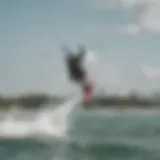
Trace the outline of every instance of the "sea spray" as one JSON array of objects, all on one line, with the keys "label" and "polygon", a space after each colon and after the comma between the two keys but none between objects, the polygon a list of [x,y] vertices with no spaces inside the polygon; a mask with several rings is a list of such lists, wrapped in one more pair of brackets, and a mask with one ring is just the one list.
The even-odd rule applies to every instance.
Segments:
[{"label": "sea spray", "polygon": [[80,96],[76,96],[76,97],[66,101],[62,104],[53,109],[54,108],[50,109],[45,106],[46,108],[40,111],[39,110],[37,115],[35,112],[35,116],[34,118],[30,116],[31,112],[29,113],[28,114],[28,120],[22,118],[20,119],[14,118],[19,116],[18,115],[18,114],[22,114],[23,112],[20,113],[16,112],[9,112],[1,122],[0,125],[0,137],[5,138],[19,138],[30,137],[47,136],[52,136],[61,137],[66,135],[69,126],[68,121],[68,119],[73,110],[76,105],[76,104],[80,102]]}]

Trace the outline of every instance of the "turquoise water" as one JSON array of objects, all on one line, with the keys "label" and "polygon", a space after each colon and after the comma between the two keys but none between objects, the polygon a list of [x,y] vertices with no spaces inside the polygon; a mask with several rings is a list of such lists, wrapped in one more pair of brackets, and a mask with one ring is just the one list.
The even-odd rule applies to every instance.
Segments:
[{"label": "turquoise water", "polygon": [[2,160],[160,160],[160,114],[155,111],[155,113],[149,114],[151,112],[144,113],[143,111],[129,112],[117,111],[116,114],[103,109],[102,113],[96,112],[92,112],[88,111],[84,113],[83,112],[76,117],[72,123],[68,136],[64,138],[49,137],[45,137],[38,139],[31,138],[25,139],[12,139],[0,140],[0,156]]}]

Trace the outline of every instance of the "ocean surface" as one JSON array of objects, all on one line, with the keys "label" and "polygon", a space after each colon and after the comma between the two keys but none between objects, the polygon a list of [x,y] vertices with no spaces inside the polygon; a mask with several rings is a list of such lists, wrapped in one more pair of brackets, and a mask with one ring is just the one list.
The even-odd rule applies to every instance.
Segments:
[{"label": "ocean surface", "polygon": [[[84,111],[80,106],[76,106],[69,119],[61,129],[57,129],[54,123],[49,124],[49,120],[43,119],[52,111],[46,112],[47,109],[39,111],[22,111],[20,114],[19,111],[12,111],[6,114],[1,113],[0,128],[0,159],[3,160],[160,160],[160,110],[131,109],[119,110],[106,109],[94,111],[90,110]],[[61,117],[65,116],[66,108],[62,106]],[[54,111],[54,116],[59,117],[60,112]],[[50,130],[56,130],[53,132]],[[62,124],[60,123],[56,125]]]}]

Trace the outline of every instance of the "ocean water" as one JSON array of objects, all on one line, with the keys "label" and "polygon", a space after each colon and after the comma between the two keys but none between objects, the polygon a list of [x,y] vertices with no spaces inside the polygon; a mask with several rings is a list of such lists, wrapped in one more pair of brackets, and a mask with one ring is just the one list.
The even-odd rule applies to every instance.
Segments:
[{"label": "ocean water", "polygon": [[[0,158],[3,160],[160,160],[160,110],[142,110],[138,109],[134,110],[131,109],[127,110],[118,110],[106,109],[94,111],[91,110],[85,111],[79,109],[79,110],[73,112],[71,117],[69,123],[67,123],[67,131],[65,131],[65,136],[63,135],[57,136],[61,133],[58,132],[50,134],[48,131],[41,134],[31,134],[31,129],[33,132],[33,125],[31,128],[31,123],[39,111],[34,111],[26,113],[21,113],[19,119],[17,115],[18,122],[21,120],[21,127],[19,123],[14,126],[7,128],[12,132],[6,134],[10,135],[5,137],[5,131],[2,127],[2,120],[4,125],[7,120],[1,117],[0,136],[3,131],[3,136],[1,136],[0,145]],[[47,122],[36,124],[43,128],[47,127]],[[11,137],[13,133],[18,136]],[[17,133],[12,131],[17,129]],[[24,131],[21,134],[21,128]],[[15,127],[19,125],[19,129]],[[30,131],[30,135],[27,131],[26,130]],[[37,133],[41,131],[38,129]],[[28,135],[26,136],[20,136],[21,135]],[[65,130],[60,130],[63,132]],[[65,111],[65,109],[61,111]],[[30,120],[28,123],[28,119]],[[30,126],[30,128],[26,127]]]}]

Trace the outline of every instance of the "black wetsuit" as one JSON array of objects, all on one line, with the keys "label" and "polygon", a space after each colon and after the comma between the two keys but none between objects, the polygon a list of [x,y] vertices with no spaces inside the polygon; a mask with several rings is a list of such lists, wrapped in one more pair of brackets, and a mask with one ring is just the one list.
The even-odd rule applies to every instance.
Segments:
[{"label": "black wetsuit", "polygon": [[85,69],[83,68],[83,64],[84,58],[86,54],[87,53],[83,50],[81,50],[77,53],[79,54],[73,54],[72,52],[68,52],[66,58],[67,66],[69,74],[70,79],[78,83],[82,86],[82,90],[84,91],[87,91],[91,89],[91,87],[88,81],[87,80],[87,75]]},{"label": "black wetsuit", "polygon": [[69,75],[71,79],[71,80],[78,81],[78,82],[82,81],[86,78],[86,74],[84,68],[82,67],[83,59],[85,53],[81,53],[77,55],[73,55],[72,53],[68,55],[67,58],[67,66],[69,71]]}]

